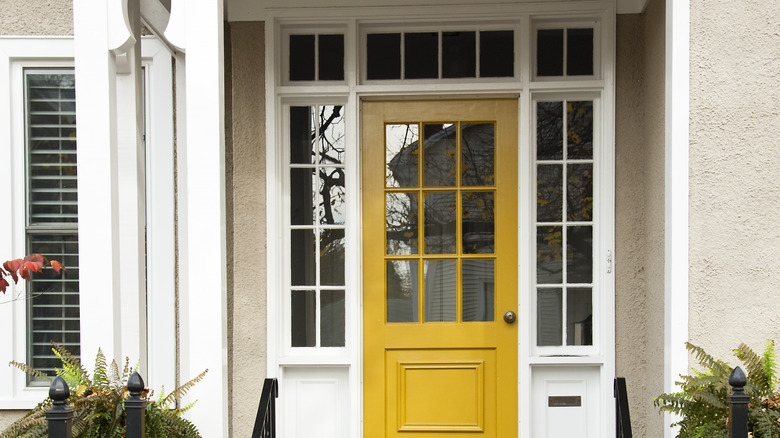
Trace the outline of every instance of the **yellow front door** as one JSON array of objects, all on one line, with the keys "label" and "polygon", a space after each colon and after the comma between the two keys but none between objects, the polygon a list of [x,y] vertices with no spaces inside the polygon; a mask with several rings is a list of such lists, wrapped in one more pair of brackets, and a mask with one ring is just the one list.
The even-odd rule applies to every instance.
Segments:
[{"label": "yellow front door", "polygon": [[517,311],[517,100],[490,100],[365,102],[362,106],[363,306],[363,337],[364,437],[383,437],[517,437],[517,325],[511,318]]}]

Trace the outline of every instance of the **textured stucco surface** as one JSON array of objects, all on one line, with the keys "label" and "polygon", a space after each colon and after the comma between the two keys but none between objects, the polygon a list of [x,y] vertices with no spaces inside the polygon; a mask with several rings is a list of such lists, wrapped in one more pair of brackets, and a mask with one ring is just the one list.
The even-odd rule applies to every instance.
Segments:
[{"label": "textured stucco surface", "polygon": [[10,411],[0,411],[0,432],[4,430],[9,426],[15,421],[23,416],[27,411],[18,411],[12,410]]},{"label": "textured stucco surface", "polygon": [[653,406],[652,399],[663,391],[664,259],[664,59],[665,8],[663,0],[652,0],[643,15],[618,15],[617,26],[616,113],[616,254],[615,258],[616,290],[616,375],[626,378],[634,437],[663,437],[663,418]]},{"label": "textured stucco surface", "polygon": [[73,23],[72,0],[0,0],[0,35],[73,35]]},{"label": "textured stucco surface", "polygon": [[230,369],[231,436],[242,437],[251,435],[266,369],[267,348],[266,339],[266,222],[265,196],[266,184],[265,159],[265,86],[264,22],[234,22],[229,25],[231,45],[232,94],[232,200],[233,228],[231,245],[233,249],[232,269],[233,273],[232,310],[229,316],[232,342],[232,351]]},{"label": "textured stucco surface", "polygon": [[689,328],[690,340],[718,357],[738,363],[731,355],[731,350],[744,341],[759,351],[768,338],[780,340],[780,227],[776,224],[780,210],[780,49],[780,2],[711,0],[691,0],[690,69],[690,186],[689,287],[690,303]]}]

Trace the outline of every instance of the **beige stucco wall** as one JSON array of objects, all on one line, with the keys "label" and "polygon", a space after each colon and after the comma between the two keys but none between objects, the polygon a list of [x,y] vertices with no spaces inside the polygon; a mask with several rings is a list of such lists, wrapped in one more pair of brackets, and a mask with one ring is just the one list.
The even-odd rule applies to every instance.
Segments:
[{"label": "beige stucco wall", "polygon": [[3,431],[15,421],[23,416],[27,411],[16,411],[13,410],[9,411],[0,411],[0,432]]},{"label": "beige stucco wall", "polygon": [[0,5],[0,35],[73,35],[73,23],[72,0],[1,0]]},{"label": "beige stucco wall", "polygon": [[633,432],[636,437],[663,437],[663,418],[653,406],[652,400],[663,391],[664,347],[664,80],[665,5],[663,0],[651,0],[644,14],[617,16],[616,119],[616,368],[617,376],[626,377]]},{"label": "beige stucco wall", "polygon": [[731,349],[744,341],[759,351],[768,338],[780,340],[780,230],[777,224],[780,211],[780,49],[780,1],[745,0],[737,2],[725,0],[691,0],[690,70],[690,271],[689,276],[690,311],[689,326],[690,340],[718,357],[738,363],[731,355]]},{"label": "beige stucco wall", "polygon": [[228,136],[228,193],[228,208],[232,217],[232,234],[228,228],[229,274],[229,331],[230,342],[229,365],[230,369],[229,388],[230,394],[231,436],[242,437],[251,435],[266,369],[267,346],[266,340],[266,269],[265,148],[265,79],[264,22],[231,22],[229,26],[229,70],[228,85],[232,87],[226,99],[230,124]]}]

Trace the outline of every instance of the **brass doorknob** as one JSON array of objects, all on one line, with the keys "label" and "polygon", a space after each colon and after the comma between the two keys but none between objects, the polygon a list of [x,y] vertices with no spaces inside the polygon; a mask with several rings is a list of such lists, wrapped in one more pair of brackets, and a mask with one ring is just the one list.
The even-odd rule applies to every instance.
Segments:
[{"label": "brass doorknob", "polygon": [[503,316],[504,321],[510,324],[514,323],[515,322],[517,318],[516,314],[512,311],[507,311]]}]

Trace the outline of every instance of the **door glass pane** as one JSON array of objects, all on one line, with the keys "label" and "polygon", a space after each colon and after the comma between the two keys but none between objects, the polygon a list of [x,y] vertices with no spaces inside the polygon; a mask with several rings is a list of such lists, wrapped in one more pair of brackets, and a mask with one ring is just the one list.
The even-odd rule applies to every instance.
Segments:
[{"label": "door glass pane", "polygon": [[320,128],[319,143],[320,163],[328,165],[339,164],[344,164],[345,144],[345,120],[343,114],[343,106],[337,106],[327,105],[319,108],[319,124]]},{"label": "door glass pane", "polygon": [[392,124],[386,126],[386,187],[414,187],[418,186],[418,162],[419,158],[418,141],[418,124]]},{"label": "door glass pane", "polygon": [[456,222],[457,218],[456,209],[456,194],[452,192],[425,193],[424,198],[425,220],[424,218],[425,250],[425,254],[454,254],[456,247]]},{"label": "door glass pane", "polygon": [[462,321],[494,321],[494,286],[495,282],[494,265],[494,260],[464,260],[462,263]]},{"label": "door glass pane", "polygon": [[453,322],[456,320],[457,292],[457,262],[454,260],[429,260],[424,262],[425,288],[425,322]]},{"label": "door glass pane", "polygon": [[417,193],[386,193],[386,250],[388,255],[406,255],[418,253],[418,197]]},{"label": "door glass pane", "polygon": [[537,166],[537,221],[542,222],[561,222],[562,218],[563,198],[563,178],[562,165],[556,164],[543,164]]},{"label": "door glass pane", "polygon": [[310,164],[314,162],[314,152],[312,149],[313,140],[316,136],[314,120],[311,107],[305,106],[300,107],[290,107],[290,162],[294,164]]},{"label": "door glass pane", "polygon": [[291,230],[291,258],[290,262],[291,274],[291,284],[295,286],[300,285],[315,285],[315,269],[316,243],[315,234],[313,230]]},{"label": "door glass pane", "polygon": [[592,293],[590,288],[571,288],[567,290],[567,345],[593,345],[592,312]]},{"label": "door glass pane", "polygon": [[571,221],[589,221],[593,220],[593,165],[589,163],[587,164],[571,164],[567,166],[567,218]]},{"label": "door glass pane", "polygon": [[495,127],[493,123],[483,123],[475,124],[462,124],[462,143],[461,147],[462,167],[461,174],[463,186],[493,186],[495,183],[495,167],[494,163],[495,145]]},{"label": "door glass pane", "polygon": [[394,260],[386,262],[386,278],[387,322],[418,322],[418,308],[419,304],[418,295],[418,261],[414,260]]},{"label": "door glass pane", "polygon": [[342,290],[324,290],[320,292],[321,307],[320,310],[321,321],[320,325],[321,339],[320,345],[323,347],[341,347],[345,346],[345,292]]},{"label": "door glass pane", "polygon": [[593,263],[592,259],[593,247],[591,226],[567,226],[567,279],[568,283],[592,283],[592,267]]},{"label": "door glass pane", "polygon": [[567,29],[567,75],[593,75],[594,57],[594,34],[592,28],[584,28],[582,29]]},{"label": "door glass pane", "polygon": [[345,222],[346,209],[344,168],[321,167],[318,169],[319,175],[319,188],[318,192],[321,197],[320,201],[319,216],[319,223],[323,225],[343,225]]},{"label": "door glass pane", "polygon": [[568,129],[567,138],[567,157],[570,159],[593,159],[593,101],[571,101],[567,103],[567,125]]},{"label": "door glass pane", "polygon": [[564,34],[563,29],[539,29],[537,35],[537,76],[561,76],[563,73]]},{"label": "door glass pane", "polygon": [[476,76],[476,32],[442,32],[442,77],[447,78],[472,78]]},{"label": "door glass pane", "polygon": [[404,51],[405,79],[413,79],[438,78],[438,33],[434,32],[425,32],[423,33],[408,33],[404,34]]},{"label": "door glass pane", "polygon": [[368,34],[366,39],[367,45],[367,79],[371,80],[376,79],[401,79],[401,37],[400,33],[390,33],[388,34]]},{"label": "door glass pane", "polygon": [[331,286],[343,286],[345,283],[344,271],[345,272],[345,229],[322,229],[320,237],[320,284]]},{"label": "door glass pane", "polygon": [[562,290],[559,288],[539,288],[537,292],[537,346],[558,346],[562,345]]},{"label": "door glass pane", "polygon": [[563,102],[537,102],[537,160],[559,160],[563,158]]},{"label": "door glass pane", "polygon": [[561,226],[537,226],[537,284],[558,284],[562,283],[562,245],[563,239]]},{"label": "door glass pane", "polygon": [[316,346],[316,329],[315,325],[316,311],[316,296],[314,291],[292,291],[291,296],[291,324],[292,340],[291,345],[294,347],[312,347]]},{"label": "door glass pane", "polygon": [[313,185],[315,170],[310,168],[292,168],[290,171],[290,191],[291,225],[312,225],[315,213],[315,208],[317,201],[317,196]]},{"label": "door glass pane", "polygon": [[429,187],[441,187],[439,186],[451,187],[456,185],[456,133],[454,124],[423,124],[424,136],[424,154],[423,158],[424,166],[424,186]]},{"label": "door glass pane", "polygon": [[486,31],[480,32],[480,77],[510,77],[514,76],[514,31]]},{"label": "door glass pane", "polygon": [[487,254],[495,252],[495,220],[494,213],[495,209],[493,192],[462,192],[462,231],[463,253],[470,254]]}]

